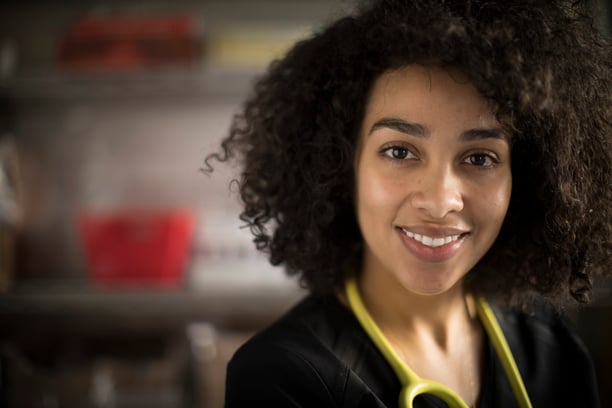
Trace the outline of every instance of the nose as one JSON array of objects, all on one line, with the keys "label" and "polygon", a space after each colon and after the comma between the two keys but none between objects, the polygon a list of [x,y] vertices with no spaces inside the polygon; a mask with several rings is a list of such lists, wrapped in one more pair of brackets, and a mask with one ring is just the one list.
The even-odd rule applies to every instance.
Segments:
[{"label": "nose", "polygon": [[417,188],[413,193],[411,199],[411,204],[432,219],[442,219],[450,213],[462,211],[464,206],[463,197],[463,187],[461,178],[456,174],[450,166],[432,166],[429,168],[423,168],[418,177],[417,184]]}]

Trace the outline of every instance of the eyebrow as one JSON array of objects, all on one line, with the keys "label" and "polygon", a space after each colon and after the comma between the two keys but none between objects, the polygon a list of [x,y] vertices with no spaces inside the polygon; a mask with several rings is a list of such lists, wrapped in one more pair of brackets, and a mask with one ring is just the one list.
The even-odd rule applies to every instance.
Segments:
[{"label": "eyebrow", "polygon": [[[384,118],[375,122],[371,128],[368,134],[371,134],[375,131],[381,128],[387,128],[406,134],[422,138],[427,138],[429,135],[429,131],[426,126],[401,119],[395,118]],[[482,128],[470,129],[461,133],[459,137],[461,141],[471,141],[487,139],[491,138],[496,139],[500,139],[508,141],[508,136],[501,127],[495,127],[493,128]]]},{"label": "eyebrow", "polygon": [[460,140],[465,141],[471,141],[487,139],[491,138],[494,139],[500,139],[510,141],[507,135],[502,128],[496,128],[489,128],[471,129],[460,134]]},{"label": "eyebrow", "polygon": [[422,125],[400,119],[394,118],[383,118],[374,123],[369,132],[370,135],[375,131],[381,128],[387,128],[403,133],[419,137],[427,137],[428,133],[427,129]]}]

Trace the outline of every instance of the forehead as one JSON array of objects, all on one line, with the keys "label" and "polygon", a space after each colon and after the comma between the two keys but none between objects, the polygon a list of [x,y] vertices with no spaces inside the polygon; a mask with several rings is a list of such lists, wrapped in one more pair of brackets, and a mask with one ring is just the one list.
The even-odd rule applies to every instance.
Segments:
[{"label": "forehead", "polygon": [[475,119],[481,122],[481,127],[498,123],[487,99],[483,97],[463,73],[455,69],[448,69],[418,65],[409,65],[397,69],[386,71],[375,80],[366,103],[365,120],[369,117],[380,115],[395,115],[393,116],[440,114],[450,115],[447,120],[457,119],[457,117]]}]

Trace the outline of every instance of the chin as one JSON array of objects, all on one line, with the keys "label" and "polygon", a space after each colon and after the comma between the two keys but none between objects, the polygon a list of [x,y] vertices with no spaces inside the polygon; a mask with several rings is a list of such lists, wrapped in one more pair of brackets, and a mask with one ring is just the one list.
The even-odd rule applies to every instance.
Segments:
[{"label": "chin", "polygon": [[405,282],[403,286],[408,291],[417,295],[424,296],[434,296],[442,294],[450,290],[461,283],[461,279],[455,280],[442,279],[438,280],[433,280],[429,276],[425,281],[419,282]]},{"label": "chin", "polygon": [[430,296],[436,296],[444,293],[448,291],[449,288],[445,287],[440,287],[442,288],[420,288],[409,290],[416,295],[429,297]]}]

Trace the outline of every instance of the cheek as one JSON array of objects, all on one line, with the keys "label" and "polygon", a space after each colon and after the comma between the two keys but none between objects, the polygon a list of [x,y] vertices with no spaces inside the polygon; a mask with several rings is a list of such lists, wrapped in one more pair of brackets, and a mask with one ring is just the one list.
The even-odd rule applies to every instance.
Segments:
[{"label": "cheek", "polygon": [[357,208],[361,219],[363,214],[366,214],[374,210],[381,205],[385,201],[383,190],[371,172],[360,169],[357,174]]},{"label": "cheek", "polygon": [[359,212],[370,212],[375,211],[377,216],[383,215],[382,209],[389,209],[397,204],[400,200],[401,193],[405,187],[399,184],[394,178],[384,174],[373,166],[364,165],[359,170],[357,174],[357,204]]},{"label": "cheek", "polygon": [[494,187],[487,189],[479,194],[479,204],[478,212],[484,217],[490,221],[492,227],[499,229],[506,216],[510,200],[511,192],[511,179],[509,176],[507,180]]}]

